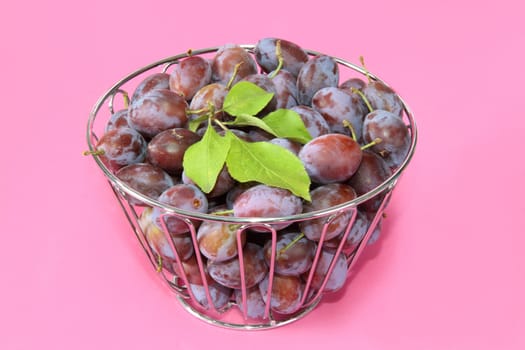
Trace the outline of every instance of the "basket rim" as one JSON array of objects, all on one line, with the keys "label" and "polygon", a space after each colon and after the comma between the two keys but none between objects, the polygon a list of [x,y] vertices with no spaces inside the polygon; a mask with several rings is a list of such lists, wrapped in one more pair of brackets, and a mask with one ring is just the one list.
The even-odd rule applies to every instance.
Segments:
[{"label": "basket rim", "polygon": [[[406,157],[397,169],[382,183],[370,191],[357,197],[353,200],[320,210],[281,217],[240,217],[219,215],[210,213],[202,213],[180,209],[146,196],[129,186],[113,174],[96,153],[96,135],[93,130],[96,117],[103,104],[109,101],[111,109],[114,95],[120,91],[121,86],[143,73],[163,65],[171,65],[191,55],[200,55],[217,51],[223,46],[216,46],[207,48],[190,51],[161,59],[139,68],[123,77],[101,95],[92,108],[88,119],[86,136],[89,151],[98,166],[114,188],[142,202],[146,205],[163,209],[168,214],[175,214],[190,219],[215,221],[239,224],[273,224],[285,222],[309,220],[336,214],[342,211],[353,210],[359,205],[381,193],[393,190],[398,180],[412,159],[414,154],[418,139],[418,130],[412,110],[401,96],[396,92],[402,103],[410,127],[411,143]],[[383,79],[357,65],[339,57],[330,55],[337,63],[348,68],[389,86]],[[325,55],[327,54],[308,49],[303,50],[310,56]],[[256,47],[252,44],[238,45],[250,52]]]}]

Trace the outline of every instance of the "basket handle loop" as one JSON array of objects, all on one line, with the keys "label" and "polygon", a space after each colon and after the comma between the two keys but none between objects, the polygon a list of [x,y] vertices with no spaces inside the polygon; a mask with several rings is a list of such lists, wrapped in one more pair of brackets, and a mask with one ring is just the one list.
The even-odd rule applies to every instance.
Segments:
[{"label": "basket handle loop", "polygon": [[119,89],[118,89],[112,94],[111,95],[108,103],[108,107],[111,114],[114,114],[114,100],[116,95],[122,95],[124,106],[124,108],[128,108],[130,103],[130,99],[128,94],[125,90]]}]

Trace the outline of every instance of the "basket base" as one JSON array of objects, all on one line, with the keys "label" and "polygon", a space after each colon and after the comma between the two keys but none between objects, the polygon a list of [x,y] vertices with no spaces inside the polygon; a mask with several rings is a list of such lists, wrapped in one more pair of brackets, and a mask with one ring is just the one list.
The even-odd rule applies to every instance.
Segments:
[{"label": "basket base", "polygon": [[186,311],[195,317],[209,324],[220,327],[229,329],[246,330],[261,330],[277,328],[297,321],[303,318],[311,312],[317,306],[321,299],[319,298],[303,309],[292,315],[283,319],[255,320],[245,320],[240,311],[236,309],[236,306],[234,305],[216,317],[208,315],[198,310],[191,304],[187,298],[177,295],[177,299]]}]

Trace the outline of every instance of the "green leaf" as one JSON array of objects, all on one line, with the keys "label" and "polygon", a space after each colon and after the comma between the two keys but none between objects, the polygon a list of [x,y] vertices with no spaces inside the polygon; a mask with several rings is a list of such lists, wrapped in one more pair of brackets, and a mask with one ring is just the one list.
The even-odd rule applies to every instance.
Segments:
[{"label": "green leaf", "polygon": [[230,147],[230,139],[219,135],[209,123],[206,131],[201,140],[195,143],[188,148],[184,154],[183,163],[184,172],[203,192],[208,193],[214,188],[217,178],[225,163]]},{"label": "green leaf", "polygon": [[283,138],[287,138],[300,143],[305,144],[311,140],[312,138],[310,134],[305,126],[303,121],[297,112],[287,109],[278,109],[275,111],[270,113],[263,118],[262,119],[267,126],[272,129],[277,136]]},{"label": "green leaf", "polygon": [[230,126],[254,126],[264,130],[265,131],[275,136],[277,136],[277,134],[262,120],[260,118],[245,114],[240,114],[240,115],[236,117],[234,121],[228,122],[223,122],[223,124]]},{"label": "green leaf", "polygon": [[206,113],[205,115],[200,116],[190,121],[189,120],[189,124],[188,129],[194,132],[197,130],[200,124],[209,119],[209,117]]},{"label": "green leaf", "polygon": [[269,93],[253,83],[246,81],[241,81],[232,86],[225,98],[222,109],[232,116],[247,115],[255,115],[261,111],[270,101],[273,97],[273,93]]},{"label": "green leaf", "polygon": [[226,163],[231,176],[235,179],[240,182],[256,181],[267,185],[286,189],[298,196],[310,201],[310,179],[301,161],[296,155],[280,146],[267,142],[246,142],[234,135],[231,131],[225,133],[230,141],[230,148],[226,159]]}]

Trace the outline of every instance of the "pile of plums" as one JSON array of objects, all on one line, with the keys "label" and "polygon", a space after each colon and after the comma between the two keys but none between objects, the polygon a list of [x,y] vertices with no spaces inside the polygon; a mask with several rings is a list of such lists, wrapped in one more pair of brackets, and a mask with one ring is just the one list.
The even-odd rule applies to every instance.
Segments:
[{"label": "pile of plums", "polygon": [[[332,56],[310,54],[295,43],[283,39],[265,38],[249,49],[233,44],[224,45],[211,55],[187,55],[162,72],[149,73],[142,78],[130,96],[129,104],[111,115],[93,152],[118,179],[145,196],[170,206],[199,214],[214,214],[224,219],[216,221],[193,218],[189,220],[167,213],[162,207],[145,205],[137,196],[125,195],[130,204],[139,209],[139,226],[160,270],[179,279],[195,303],[205,308],[222,309],[236,304],[248,320],[268,319],[269,314],[294,315],[323,293],[338,291],[345,284],[349,261],[368,231],[371,243],[378,238],[381,224],[371,225],[383,201],[384,192],[340,214],[272,224],[273,231],[264,225],[244,227],[236,221],[228,222],[224,217],[268,217],[277,218],[322,211],[358,198],[385,182],[406,159],[411,143],[411,132],[403,118],[404,106],[397,94],[383,83],[363,74],[340,82],[340,65]],[[205,194],[185,172],[183,162],[185,151],[202,139],[207,123],[192,131],[188,125],[212,109],[216,120],[225,122],[233,119],[222,108],[229,89],[239,81],[249,81],[274,95],[259,115],[263,116],[277,109],[291,109],[299,115],[312,139],[304,144],[288,139],[275,137],[253,126],[229,127],[237,136],[248,142],[270,142],[284,147],[300,159],[311,181],[310,190],[311,201],[307,201],[285,189],[255,182],[241,182],[232,177],[226,166],[222,169],[212,190]]]}]

